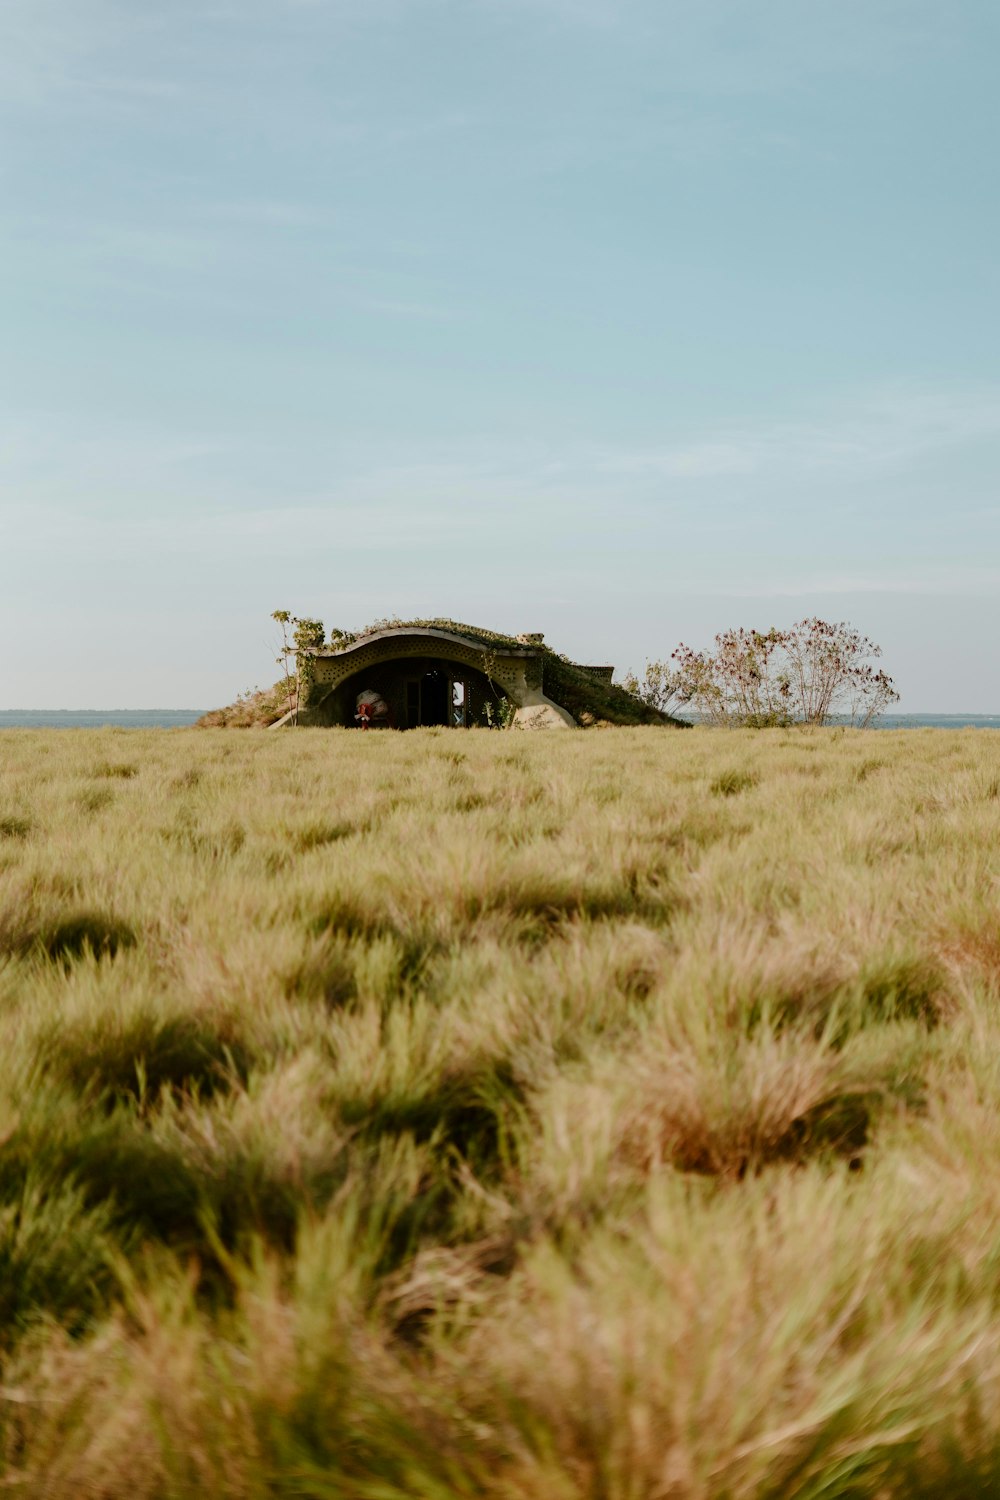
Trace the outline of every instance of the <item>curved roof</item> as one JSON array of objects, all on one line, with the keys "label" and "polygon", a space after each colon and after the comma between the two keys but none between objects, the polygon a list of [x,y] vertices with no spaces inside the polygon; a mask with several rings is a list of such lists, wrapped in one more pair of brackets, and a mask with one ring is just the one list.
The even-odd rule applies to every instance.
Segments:
[{"label": "curved roof", "polygon": [[441,641],[495,655],[530,658],[538,657],[541,653],[540,647],[489,642],[474,635],[428,627],[400,625],[389,627],[360,636],[346,646],[335,649],[327,648],[311,648],[308,654],[329,659],[333,657],[343,658],[383,640],[418,637]]}]

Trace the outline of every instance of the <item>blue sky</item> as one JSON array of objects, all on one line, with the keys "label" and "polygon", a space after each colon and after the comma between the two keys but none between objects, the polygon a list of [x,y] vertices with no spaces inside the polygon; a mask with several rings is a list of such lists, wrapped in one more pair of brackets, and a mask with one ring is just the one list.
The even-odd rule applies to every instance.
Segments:
[{"label": "blue sky", "polygon": [[510,630],[538,630],[573,657],[635,667],[731,625],[783,624],[811,613],[850,620],[879,641],[908,711],[1000,711],[996,600],[1000,583],[1000,372],[997,367],[1000,6],[990,0],[254,0],[4,0],[0,8],[0,553],[1,707],[204,706],[273,677],[271,611],[281,606],[351,628],[378,616],[442,614]]}]

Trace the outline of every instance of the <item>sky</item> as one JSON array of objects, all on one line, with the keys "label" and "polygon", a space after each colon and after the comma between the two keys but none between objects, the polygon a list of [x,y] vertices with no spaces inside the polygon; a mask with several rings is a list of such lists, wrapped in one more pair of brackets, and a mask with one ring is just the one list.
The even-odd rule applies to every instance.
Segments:
[{"label": "sky", "polygon": [[507,631],[537,631],[574,659],[634,668],[732,626],[785,625],[810,614],[852,622],[881,645],[905,712],[1000,713],[1000,370],[997,365],[1000,213],[1000,5],[981,0],[0,0],[0,707],[212,707],[276,676],[275,608],[355,629],[378,617],[444,616]]}]

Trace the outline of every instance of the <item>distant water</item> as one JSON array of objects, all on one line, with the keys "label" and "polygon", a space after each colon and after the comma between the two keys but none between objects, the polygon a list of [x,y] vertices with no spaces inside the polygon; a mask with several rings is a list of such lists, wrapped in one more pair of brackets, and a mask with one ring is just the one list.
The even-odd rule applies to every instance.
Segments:
[{"label": "distant water", "polygon": [[929,728],[955,729],[966,728],[1000,729],[1000,715],[914,714],[916,715],[892,714],[883,716],[871,726],[877,729],[902,729]]},{"label": "distant water", "polygon": [[[149,709],[145,710],[0,710],[0,728],[51,728],[55,729],[116,727],[123,728],[178,728],[192,726],[206,711],[202,709]],[[922,714],[893,714],[884,716],[871,727],[878,729],[906,729],[929,728],[953,729],[968,728],[1000,729],[1000,715]]]},{"label": "distant water", "polygon": [[[874,721],[870,727],[877,730],[900,729],[955,729],[970,728],[1000,730],[1000,715],[954,714],[887,714]],[[844,724],[848,720],[834,716],[830,721],[832,728]]]},{"label": "distant water", "polygon": [[51,728],[55,729],[116,727],[125,728],[176,728],[191,726],[207,710],[197,709],[149,709],[145,710],[0,710],[0,728]]}]

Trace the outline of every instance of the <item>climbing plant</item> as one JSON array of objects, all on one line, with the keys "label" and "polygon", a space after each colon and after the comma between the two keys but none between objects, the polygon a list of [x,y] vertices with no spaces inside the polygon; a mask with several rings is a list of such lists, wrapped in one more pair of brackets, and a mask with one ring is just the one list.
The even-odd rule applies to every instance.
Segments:
[{"label": "climbing plant", "polygon": [[325,628],[322,621],[313,618],[293,616],[288,610],[275,610],[271,617],[281,628],[281,645],[276,661],[282,668],[289,713],[293,714],[296,722],[304,690],[313,681],[315,666],[312,650],[323,646],[325,639]]},{"label": "climbing plant", "polygon": [[289,633],[289,626],[294,618],[289,611],[280,609],[272,612],[271,618],[278,624],[281,630],[281,641],[280,648],[275,660],[282,669],[287,702],[287,711],[291,713],[296,711],[296,702],[295,679],[291,670],[294,657],[294,650]]}]

